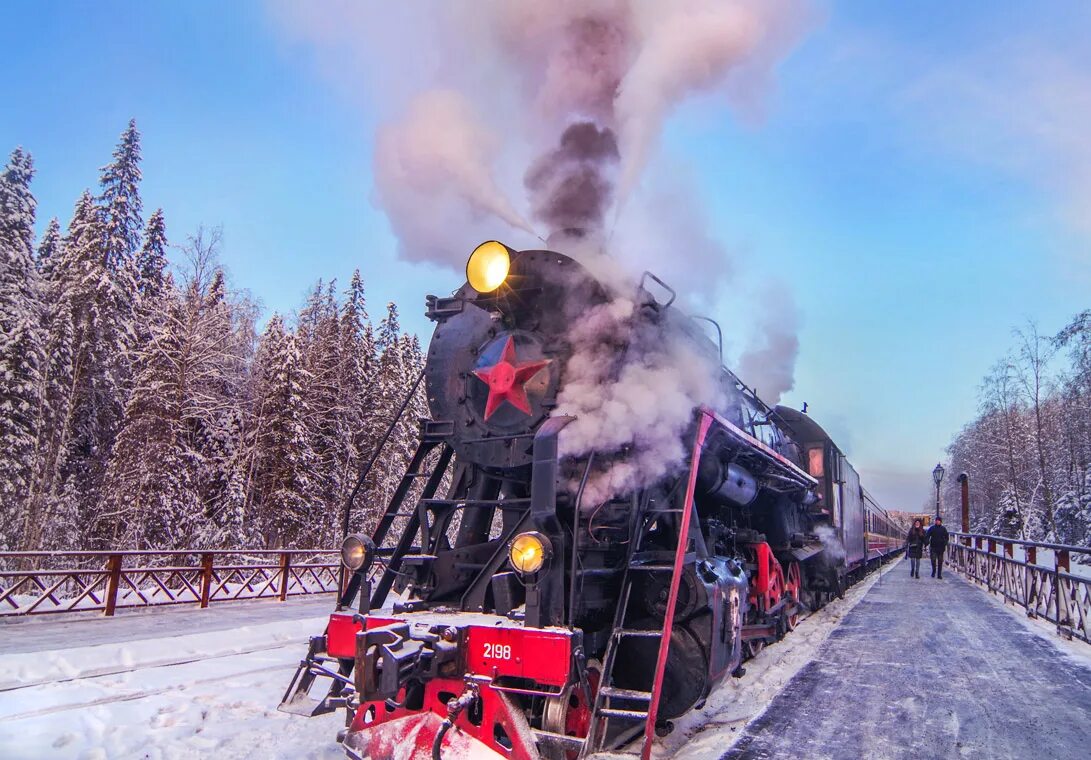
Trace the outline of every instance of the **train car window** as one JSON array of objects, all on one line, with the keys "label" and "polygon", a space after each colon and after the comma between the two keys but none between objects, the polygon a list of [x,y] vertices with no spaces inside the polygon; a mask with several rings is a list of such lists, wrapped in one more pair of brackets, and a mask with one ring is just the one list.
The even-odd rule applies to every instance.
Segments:
[{"label": "train car window", "polygon": [[824,452],[822,447],[815,447],[808,450],[808,472],[812,477],[819,478],[823,477],[824,473]]}]

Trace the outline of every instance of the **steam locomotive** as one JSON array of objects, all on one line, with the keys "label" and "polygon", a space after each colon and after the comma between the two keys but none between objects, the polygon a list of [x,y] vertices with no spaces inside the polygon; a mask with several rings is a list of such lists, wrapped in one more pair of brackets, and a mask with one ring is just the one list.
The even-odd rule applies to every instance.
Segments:
[{"label": "steam locomotive", "polygon": [[[608,450],[565,454],[566,429],[574,422],[557,403],[579,356],[571,327],[619,294],[573,259],[550,250],[516,251],[492,240],[474,250],[467,263],[467,281],[452,297],[427,297],[427,315],[436,325],[422,373],[432,418],[421,421],[419,446],[372,535],[350,534],[341,548],[346,580],[324,633],[313,638],[280,707],[284,711],[313,715],[344,708],[347,724],[338,738],[350,758],[580,758],[634,746],[646,760],[654,737],[672,729],[672,720],[699,705],[727,677],[744,675],[743,662],[793,629],[804,612],[816,609],[901,545],[883,509],[861,489],[858,475],[826,432],[806,414],[781,406],[771,408],[717,359],[717,347],[698,324],[673,305],[673,291],[649,274],[634,289],[621,336],[613,337],[620,373],[635,334],[683,343],[713,362],[716,406],[696,405],[684,423],[682,460],[652,480],[636,477],[592,498],[588,482],[620,462],[640,468],[640,442]],[[309,694],[318,678],[332,681],[320,700]]]}]

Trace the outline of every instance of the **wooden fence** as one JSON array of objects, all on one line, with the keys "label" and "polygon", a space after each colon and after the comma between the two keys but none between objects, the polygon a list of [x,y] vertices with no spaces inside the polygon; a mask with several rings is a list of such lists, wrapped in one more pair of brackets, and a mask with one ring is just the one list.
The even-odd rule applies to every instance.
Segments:
[{"label": "wooden fence", "polygon": [[1079,556],[1091,557],[1091,548],[1008,539],[990,535],[953,533],[949,553],[952,566],[963,575],[991,592],[1002,596],[1005,601],[1024,608],[1028,616],[1042,618],[1056,625],[1060,635],[1091,643],[1091,576],[1072,573],[1072,559]]},{"label": "wooden fence", "polygon": [[339,550],[292,549],[288,550],[218,551],[163,551],[0,552],[0,616],[6,616],[100,610],[110,617],[119,608],[149,607],[158,605],[193,604],[204,608],[215,602],[273,597],[282,601],[291,596],[334,593],[338,589],[341,575]]}]

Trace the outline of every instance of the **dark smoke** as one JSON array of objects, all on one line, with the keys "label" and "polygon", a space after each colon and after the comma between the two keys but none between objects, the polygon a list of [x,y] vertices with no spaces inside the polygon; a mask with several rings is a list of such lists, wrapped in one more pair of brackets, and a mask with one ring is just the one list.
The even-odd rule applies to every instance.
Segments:
[{"label": "dark smoke", "polygon": [[600,230],[604,227],[606,213],[613,201],[613,176],[620,159],[616,138],[612,130],[586,121],[573,124],[565,130],[556,149],[538,159],[523,178],[532,204],[532,218],[547,225],[549,233],[578,230],[585,233]]}]

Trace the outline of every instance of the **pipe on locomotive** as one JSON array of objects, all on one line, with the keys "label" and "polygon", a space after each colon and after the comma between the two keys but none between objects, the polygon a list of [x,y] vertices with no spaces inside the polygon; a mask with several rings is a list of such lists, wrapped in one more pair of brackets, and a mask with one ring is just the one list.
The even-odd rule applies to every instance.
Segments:
[{"label": "pipe on locomotive", "polygon": [[737,506],[744,507],[753,503],[758,495],[758,481],[748,470],[733,462],[724,461],[714,453],[710,452],[701,458],[698,466],[697,486],[701,493],[722,502],[726,501]]}]

